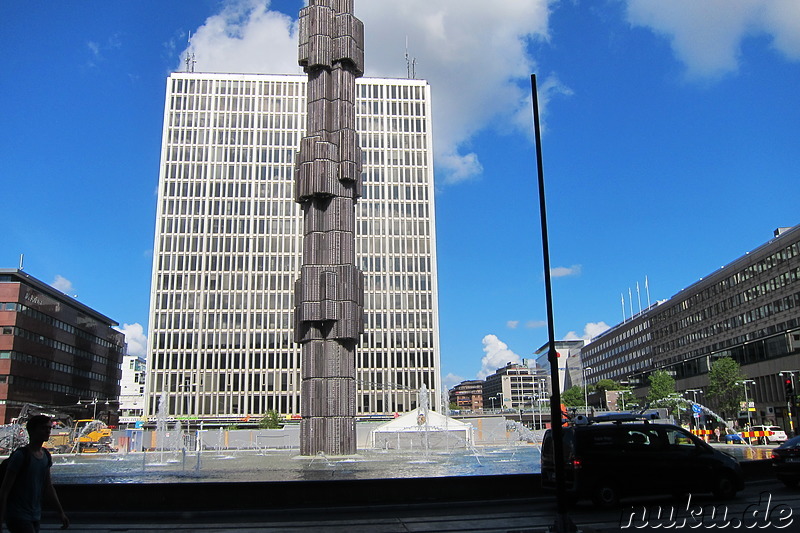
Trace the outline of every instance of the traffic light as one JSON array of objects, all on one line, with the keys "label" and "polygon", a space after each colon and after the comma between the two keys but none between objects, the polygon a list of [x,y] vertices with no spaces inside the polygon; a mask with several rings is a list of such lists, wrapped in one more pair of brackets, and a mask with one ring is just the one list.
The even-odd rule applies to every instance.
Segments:
[{"label": "traffic light", "polygon": [[794,389],[793,380],[791,376],[790,377],[784,378],[785,394],[785,395],[787,399],[791,398],[794,393]]}]

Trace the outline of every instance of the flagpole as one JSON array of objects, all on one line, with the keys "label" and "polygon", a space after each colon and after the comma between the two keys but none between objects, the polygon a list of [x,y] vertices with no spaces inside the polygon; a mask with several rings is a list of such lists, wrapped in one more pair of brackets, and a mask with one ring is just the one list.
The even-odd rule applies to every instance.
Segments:
[{"label": "flagpole", "polygon": [[639,312],[640,315],[642,312],[641,299],[639,283],[637,280],[636,285],[637,297]]},{"label": "flagpole", "polygon": [[621,302],[622,310],[623,322],[625,322],[627,318],[626,316],[624,298],[624,293],[621,293]]},{"label": "flagpole", "polygon": [[629,299],[630,315],[632,319],[634,314],[634,312],[633,314],[632,300],[632,292],[630,287],[628,289],[629,295]]}]

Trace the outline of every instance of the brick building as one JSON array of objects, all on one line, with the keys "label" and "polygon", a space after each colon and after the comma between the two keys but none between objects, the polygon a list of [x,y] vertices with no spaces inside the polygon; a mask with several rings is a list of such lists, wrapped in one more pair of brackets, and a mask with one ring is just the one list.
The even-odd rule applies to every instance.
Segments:
[{"label": "brick building", "polygon": [[456,408],[460,410],[479,411],[483,410],[483,389],[484,381],[480,380],[468,380],[460,383],[453,388],[449,390],[449,402],[456,405]]},{"label": "brick building", "polygon": [[42,408],[82,416],[86,414],[78,406],[79,400],[83,405],[114,404],[119,396],[122,357],[125,350],[124,334],[112,328],[118,323],[20,270],[0,269],[0,423],[8,423],[19,414],[24,404],[34,404]]}]

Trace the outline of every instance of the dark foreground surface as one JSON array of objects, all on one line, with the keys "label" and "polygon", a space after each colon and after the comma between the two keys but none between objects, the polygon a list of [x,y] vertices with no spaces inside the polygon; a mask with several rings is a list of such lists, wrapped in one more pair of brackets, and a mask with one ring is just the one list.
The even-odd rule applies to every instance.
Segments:
[{"label": "dark foreground surface", "polygon": [[[538,475],[517,475],[403,480],[364,480],[356,482],[260,483],[81,485],[58,485],[57,490],[73,524],[70,530],[92,532],[259,532],[403,533],[414,532],[509,532],[520,533],[548,531],[554,521],[556,506],[552,495],[540,492]],[[800,491],[787,489],[771,477],[767,460],[744,464],[747,477],[746,488],[732,501],[717,501],[708,495],[666,499],[660,498],[624,501],[620,508],[598,511],[586,502],[570,508],[569,517],[583,532],[643,531],[654,530],[683,531],[800,531]],[[59,528],[52,515],[45,515],[42,531],[53,531]]]}]

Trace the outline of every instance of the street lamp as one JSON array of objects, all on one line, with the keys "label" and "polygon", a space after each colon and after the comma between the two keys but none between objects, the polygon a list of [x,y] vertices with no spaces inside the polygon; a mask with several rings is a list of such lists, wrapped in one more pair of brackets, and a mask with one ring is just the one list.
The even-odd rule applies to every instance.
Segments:
[{"label": "street lamp", "polygon": [[82,402],[85,402],[87,406],[88,405],[90,404],[94,406],[93,415],[93,420],[96,420],[97,409],[97,405],[99,400],[95,398],[91,400],[85,400],[79,399],[77,403],[78,405],[82,405]]},{"label": "street lamp", "polygon": [[749,402],[748,397],[748,390],[747,385],[756,383],[754,380],[748,380],[750,379],[739,382],[743,386],[745,394],[745,409],[747,414],[748,426],[748,430],[751,426],[751,419]]},{"label": "street lamp", "polygon": [[694,406],[697,405],[697,393],[701,393],[703,391],[700,389],[686,389],[683,393],[692,393],[693,397],[692,404],[693,404],[692,409],[692,417],[693,427],[697,428],[699,420],[699,412],[695,410]]},{"label": "street lamp", "polygon": [[500,393],[495,394],[491,396],[490,395],[490,400],[492,403],[492,410],[495,411],[494,403],[495,399],[495,397],[500,397],[499,401],[503,402],[502,396],[502,392]]},{"label": "street lamp", "polygon": [[588,390],[587,373],[593,368],[589,367],[583,367],[583,377],[585,397],[585,413],[588,418],[589,413],[588,396]]},{"label": "street lamp", "polygon": [[544,393],[546,381],[544,378],[540,378],[538,381],[539,384],[537,396],[537,406],[539,417],[539,428],[543,430],[543,421],[541,409],[541,404],[542,400],[545,396],[545,391]]}]

